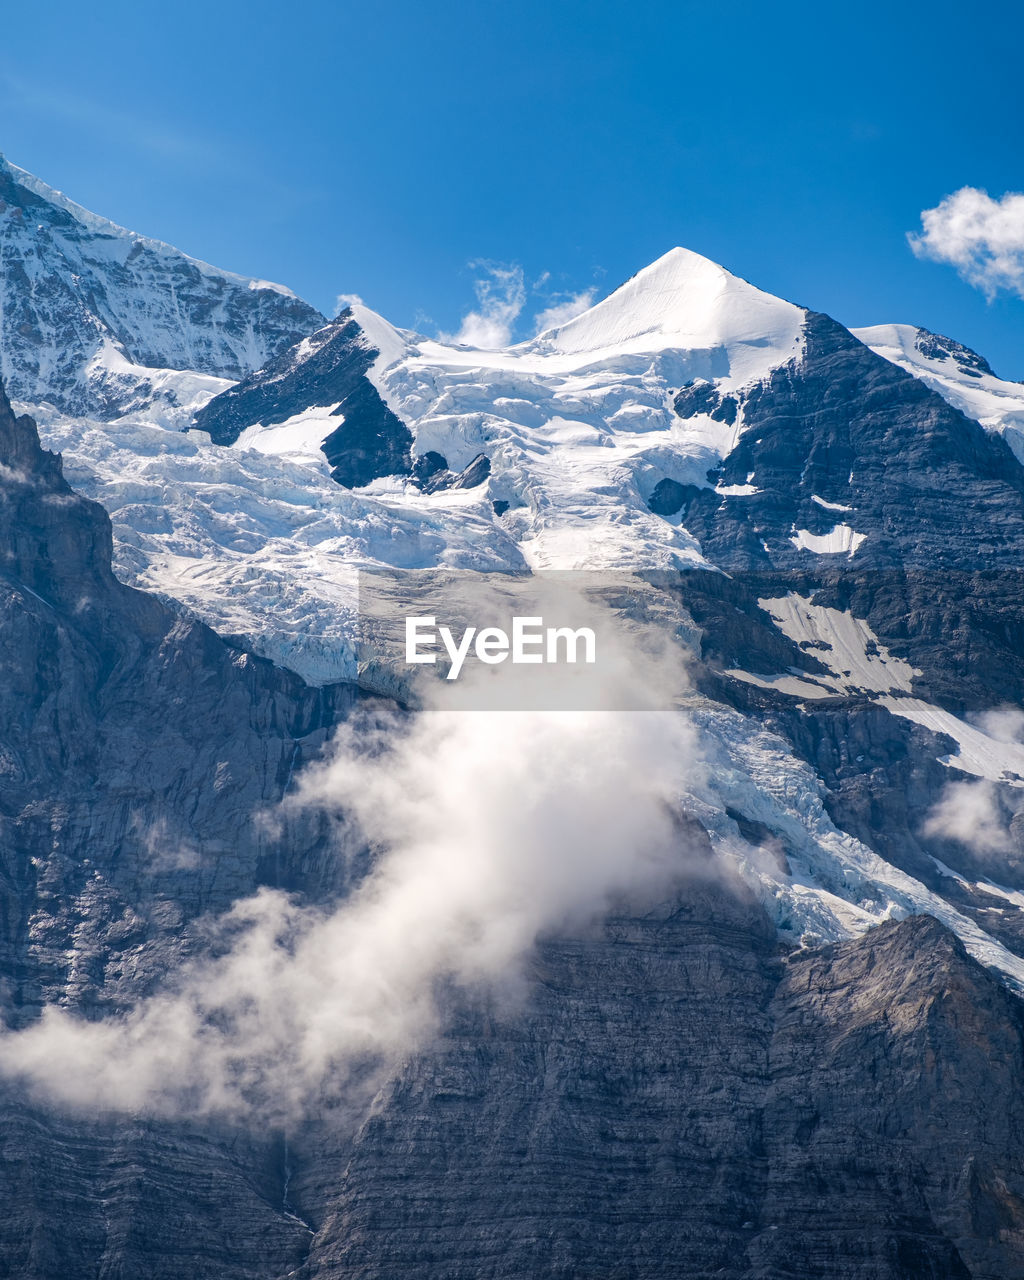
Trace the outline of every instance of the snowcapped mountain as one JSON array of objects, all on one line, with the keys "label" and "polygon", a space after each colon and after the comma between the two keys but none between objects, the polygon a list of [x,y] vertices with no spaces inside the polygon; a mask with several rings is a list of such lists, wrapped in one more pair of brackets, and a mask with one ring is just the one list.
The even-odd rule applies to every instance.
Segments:
[{"label": "snowcapped mountain", "polygon": [[316,311],[284,287],[222,271],[94,215],[0,156],[0,371],[12,397],[102,419],[143,411],[159,422],[186,424],[197,406],[236,379],[257,368],[323,321]]},{"label": "snowcapped mountain", "polygon": [[[967,563],[979,541],[996,565],[1018,562],[1024,542],[1021,469],[990,425],[986,429],[833,322],[771,297],[693,253],[675,249],[571,323],[504,351],[462,349],[396,329],[367,308],[357,305],[202,406],[187,436],[171,436],[138,416],[111,427],[48,412],[41,416],[47,442],[63,451],[74,482],[107,505],[118,533],[118,563],[128,579],[186,604],[212,625],[320,682],[351,674],[351,647],[344,640],[355,568],[705,569],[752,570]],[[962,501],[968,491],[977,498],[974,518],[964,526]]]},{"label": "snowcapped mountain", "polygon": [[1016,626],[1005,585],[969,586],[985,629],[936,643],[980,554],[987,570],[1015,571],[1024,556],[1024,472],[995,422],[984,427],[880,346],[880,355],[832,320],[771,297],[696,254],[675,248],[569,324],[497,352],[455,346],[396,329],[366,307],[354,306],[199,407],[193,431],[172,433],[138,416],[108,423],[44,412],[42,438],[63,453],[69,479],[110,511],[116,534],[115,562],[124,579],[177,602],[223,634],[321,684],[355,677],[356,569],[669,571],[686,575],[682,603],[706,655],[699,714],[723,766],[703,824],[723,849],[736,841],[731,812],[757,813],[764,830],[787,830],[788,872],[752,871],[781,928],[835,940],[895,913],[926,911],[947,921],[977,954],[1024,986],[1024,961],[949,899],[950,885],[919,845],[922,814],[900,818],[900,851],[877,857],[878,835],[854,812],[836,821],[845,767],[805,756],[807,735],[838,714],[879,722],[886,752],[917,758],[936,795],[947,772],[1015,787],[1024,776],[1024,748],[993,736],[970,717],[1024,691],[1021,654],[988,630]]},{"label": "snowcapped mountain", "polygon": [[[715,1270],[730,1277],[782,1275],[787,1258],[811,1257],[817,1221],[848,1216],[865,1264],[826,1272],[846,1278],[1011,1274],[1024,1220],[1018,1027],[1024,976],[1024,606],[1019,585],[1024,549],[1024,394],[959,344],[901,325],[856,331],[767,294],[693,252],[675,248],[576,319],[504,350],[474,350],[398,329],[358,304],[329,321],[279,287],[233,277],[97,219],[16,169],[1,167],[0,357],[13,394],[37,419],[46,454],[0,396],[0,606],[5,611],[9,729],[0,729],[1,893],[6,894],[0,977],[18,983],[17,1018],[67,1003],[106,1017],[183,963],[203,915],[273,884],[321,906],[363,867],[333,862],[321,818],[284,813],[282,834],[251,818],[277,806],[351,708],[356,682],[381,693],[356,660],[357,570],[604,571],[632,575],[621,618],[654,617],[688,649],[689,682],[678,703],[700,746],[701,767],[677,782],[679,822],[742,892],[703,883],[662,912],[615,916],[605,937],[545,941],[527,1010],[458,1013],[442,1058],[407,1061],[355,1138],[310,1123],[293,1142],[259,1133],[248,1152],[208,1134],[160,1130],[160,1159],[205,1206],[195,1275],[222,1274],[226,1254],[257,1260],[271,1241],[276,1274],[415,1274],[427,1250],[456,1276],[486,1275],[507,1251],[511,1275],[540,1274],[551,1260],[531,1252],[550,1199],[586,1219],[594,1189],[577,1174],[599,1149],[619,1206],[632,1205],[627,1235],[570,1255],[564,1274],[600,1274],[636,1252],[638,1276],[691,1247],[682,1275]],[[43,1132],[42,1192],[20,1175],[4,1193],[16,1225],[67,1185],[106,1224],[123,1198],[162,1222],[179,1191],[161,1176],[156,1201],[118,1180],[153,1139],[99,1129]],[[245,1181],[244,1212],[225,1240],[216,1188],[226,1175]],[[468,1153],[496,1149],[498,1163],[470,1187],[453,1173]],[[726,1215],[700,1198],[718,1177],[740,1186]],[[530,1239],[503,1244],[506,1198]],[[978,1079],[1006,1112],[995,1126],[975,1095]],[[57,1240],[53,1274],[79,1274]],[[963,1226],[966,1202],[997,1225]],[[461,1219],[499,1224],[468,1240]],[[859,1205],[881,1187],[870,1224]]]},{"label": "snowcapped mountain", "polygon": [[[697,541],[676,518],[665,518],[652,495],[680,482],[704,488],[741,431],[730,406],[743,388],[800,354],[803,312],[753,288],[697,255],[676,249],[581,318],[506,352],[457,348],[396,329],[367,308],[355,306],[207,404],[196,413],[196,430],[181,438],[136,415],[112,425],[37,409],[46,442],[64,453],[68,473],[82,490],[104,503],[116,523],[118,566],[127,579],[182,602],[215,627],[319,682],[353,674],[350,628],[356,567],[505,569],[708,567]],[[709,403],[683,420],[674,404],[683,386]],[[358,487],[342,490],[329,475]]]}]

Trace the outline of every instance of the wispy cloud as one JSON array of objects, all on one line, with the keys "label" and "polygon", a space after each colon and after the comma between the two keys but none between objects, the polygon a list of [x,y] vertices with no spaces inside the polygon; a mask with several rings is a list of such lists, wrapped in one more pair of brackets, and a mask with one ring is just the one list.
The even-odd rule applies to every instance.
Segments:
[{"label": "wispy cloud", "polygon": [[516,340],[517,325],[530,298],[535,299],[534,305],[541,304],[541,309],[536,312],[527,336],[533,336],[548,329],[566,323],[593,305],[597,292],[596,286],[577,291],[558,291],[550,289],[551,273],[546,270],[528,285],[523,267],[517,263],[501,263],[488,260],[477,260],[469,264],[470,268],[482,273],[473,281],[477,305],[462,318],[458,332],[438,334],[441,341],[487,349],[503,348]]},{"label": "wispy cloud", "polygon": [[363,305],[363,298],[359,295],[355,293],[341,293],[337,295],[335,303],[335,315],[337,315],[347,308],[354,305]]},{"label": "wispy cloud", "polygon": [[982,189],[965,187],[944,198],[937,207],[922,211],[922,232],[907,234],[914,255],[954,266],[963,280],[982,291],[990,301],[1002,290],[1024,298],[1024,193],[1008,192],[997,200]]},{"label": "wispy cloud", "polygon": [[485,260],[470,262],[469,268],[484,272],[473,282],[478,305],[464,316],[456,334],[440,334],[443,341],[486,349],[495,349],[509,345],[512,340],[513,327],[524,307],[527,295],[523,269],[519,264],[506,264]]},{"label": "wispy cloud", "polygon": [[[1002,857],[1023,852],[1014,831],[1014,820],[1024,804],[1020,793],[985,779],[947,783],[936,805],[930,810],[923,828],[923,835],[952,840],[984,858]],[[989,737],[999,742],[1018,743],[1024,741],[1024,710],[1010,703],[970,715],[969,719]]]},{"label": "wispy cloud", "polygon": [[938,802],[930,811],[923,827],[924,836],[952,840],[981,856],[1005,855],[1014,849],[1009,829],[1011,814],[1004,812],[996,784],[984,779],[976,782],[966,781],[953,782],[946,785]]},{"label": "wispy cloud", "polygon": [[969,717],[972,723],[976,724],[984,733],[1000,742],[1015,743],[1024,743],[1024,710],[1010,703]]},{"label": "wispy cloud", "polygon": [[593,306],[597,291],[595,286],[555,300],[534,316],[535,333],[540,333],[565,324]]},{"label": "wispy cloud", "polygon": [[132,825],[148,858],[150,867],[155,871],[195,869],[201,862],[199,853],[187,839],[173,835],[165,818],[159,818],[148,825],[136,814]]}]

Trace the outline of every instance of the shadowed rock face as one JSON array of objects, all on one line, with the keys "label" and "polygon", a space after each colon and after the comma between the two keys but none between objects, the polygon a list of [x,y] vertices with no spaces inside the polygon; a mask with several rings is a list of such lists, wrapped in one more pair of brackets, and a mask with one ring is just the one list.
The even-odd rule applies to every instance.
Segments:
[{"label": "shadowed rock face", "polygon": [[925,358],[942,362],[949,359],[960,373],[968,376],[979,377],[985,374],[995,376],[990,364],[983,356],[951,338],[924,330],[919,330],[916,347]]},{"label": "shadowed rock face", "polygon": [[60,1116],[7,1097],[0,1101],[0,1183],[6,1206],[0,1224],[0,1274],[6,1277],[82,1280],[116,1275],[168,1280],[184,1277],[223,1277],[230,1280],[285,1276],[307,1255],[310,1231],[285,1211],[281,1141],[199,1126],[157,1124],[135,1119],[118,1122]]},{"label": "shadowed rock face", "polygon": [[[139,909],[140,895],[175,903],[180,912],[163,926],[142,916],[131,933],[144,952],[162,936],[176,940],[182,920],[222,907],[272,876],[281,854],[254,820],[260,809],[278,799],[297,764],[318,749],[325,732],[350,707],[354,694],[347,685],[313,691],[291,673],[229,647],[206,627],[178,615],[152,597],[119,584],[110,569],[111,523],[101,507],[74,494],[63,479],[59,457],[40,450],[31,418],[15,419],[6,400],[0,399],[0,620],[4,636],[0,668],[5,713],[0,744],[0,828],[7,865],[5,925],[0,941],[12,966],[27,973],[15,1005],[25,1008],[61,989],[70,976],[63,935],[83,922],[96,932],[97,955],[76,971],[77,999],[88,1001],[93,987],[105,989],[102,931],[113,916]],[[293,868],[281,867],[282,884],[300,886]]]},{"label": "shadowed rock face", "polygon": [[345,487],[358,487],[384,475],[410,475],[414,469],[411,456],[412,434],[384,402],[366,375],[378,354],[347,308],[337,319],[299,343],[270,364],[213,399],[196,414],[195,427],[208,431],[216,444],[232,444],[245,429],[255,424],[272,427],[313,408],[330,408],[340,422],[333,429],[326,423],[322,450],[332,468],[332,477]]},{"label": "shadowed rock face", "polygon": [[[806,324],[804,359],[780,369],[744,397],[744,431],[715,478],[722,486],[745,485],[750,474],[757,492],[732,496],[690,486],[672,505],[711,561],[727,571],[807,567],[808,556],[790,541],[799,529],[820,537],[842,523],[865,537],[856,552],[856,568],[1017,567],[1024,556],[1024,471],[1003,439],[966,417],[914,377],[875,354],[829,317],[811,313]],[[681,415],[708,411],[707,403],[689,393],[676,404]]]},{"label": "shadowed rock face", "polygon": [[[765,1139],[769,1160],[763,1221],[778,1228],[758,1236],[751,1249],[752,1275],[768,1277],[861,1274],[921,1276],[1017,1276],[1024,1273],[1024,1161],[1020,1080],[1024,1066],[1021,1003],[1006,993],[996,979],[968,961],[956,939],[929,917],[920,917],[900,925],[884,925],[854,943],[792,958],[775,994]],[[845,1220],[844,1206],[855,1206],[856,1222]]]},{"label": "shadowed rock face", "polygon": [[66,412],[104,418],[142,407],[150,393],[145,370],[187,370],[234,380],[259,367],[324,321],[316,310],[287,291],[209,267],[166,245],[134,234],[80,209],[0,158],[0,369],[13,398],[34,403],[49,402]]},{"label": "shadowed rock face", "polygon": [[568,1277],[898,1278],[1024,1275],[1024,1062],[1020,1003],[967,956],[953,936],[927,917],[880,927],[858,941],[818,951],[783,954],[759,909],[725,888],[694,885],[673,908],[642,919],[614,918],[597,940],[547,944],[537,957],[530,1001],[522,1015],[462,1011],[439,1054],[413,1064],[382,1098],[340,1159],[323,1135],[307,1139],[292,1186],[301,1209],[319,1228],[301,1277]]},{"label": "shadowed rock face", "polygon": [[[73,493],[62,477],[60,458],[41,450],[31,418],[15,418],[0,392],[0,992],[6,1025],[25,1025],[44,1003],[62,1002],[91,1016],[110,1015],[165,978],[196,945],[195,920],[268,883],[329,896],[339,884],[317,823],[292,822],[279,844],[254,819],[282,795],[293,770],[317,751],[327,730],[352,704],[347,687],[313,691],[285,670],[231,649],[206,628],[116,581],[110,570],[110,524],[103,509]],[[108,1275],[244,1277],[284,1273],[304,1255],[309,1231],[284,1211],[282,1150],[274,1135],[218,1131],[215,1126],[72,1117],[27,1104],[16,1085],[0,1090],[0,1275],[59,1279]]]}]

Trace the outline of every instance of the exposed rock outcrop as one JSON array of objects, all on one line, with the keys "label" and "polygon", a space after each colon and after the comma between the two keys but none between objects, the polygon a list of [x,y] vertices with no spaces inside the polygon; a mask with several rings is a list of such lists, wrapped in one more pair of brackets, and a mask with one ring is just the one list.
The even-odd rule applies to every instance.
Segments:
[{"label": "exposed rock outcrop", "polygon": [[348,308],[344,310],[339,317],[209,403],[196,415],[195,426],[209,432],[215,443],[230,444],[250,425],[272,426],[316,408],[329,408],[339,424],[325,423],[322,450],[332,469],[332,477],[346,487],[362,486],[381,476],[412,474],[411,432],[383,401],[367,374],[379,354]]}]

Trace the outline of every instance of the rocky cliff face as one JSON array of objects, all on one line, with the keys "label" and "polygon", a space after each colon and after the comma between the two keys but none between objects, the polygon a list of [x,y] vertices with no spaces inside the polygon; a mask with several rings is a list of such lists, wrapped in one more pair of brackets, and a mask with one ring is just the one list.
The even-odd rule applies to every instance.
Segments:
[{"label": "rocky cliff face", "polygon": [[[818,556],[850,556],[858,568],[968,566],[982,562],[989,569],[1019,565],[1024,547],[1024,470],[1002,436],[989,432],[916,378],[875,354],[827,316],[808,316],[803,359],[778,370],[742,397],[743,433],[710,477],[716,484],[680,490],[676,511],[681,522],[698,537],[704,554],[724,569],[799,568]],[[676,412],[685,420],[706,409],[691,387],[675,397]],[[719,416],[730,411],[727,405],[713,409]]]},{"label": "rocky cliff face", "polygon": [[[16,419],[0,395],[0,698],[0,955],[4,1020],[9,1027],[33,1021],[44,1003],[64,1003],[95,1017],[124,1007],[168,974],[196,945],[195,921],[266,883],[329,896],[340,882],[316,824],[297,823],[281,844],[257,821],[352,703],[349,688],[312,690],[288,672],[228,647],[209,630],[116,581],[110,569],[110,524],[101,508],[70,491],[58,457],[40,450],[31,418]],[[31,1104],[11,1085],[2,1094],[0,1274],[14,1277],[281,1275],[304,1254],[308,1230],[285,1211],[280,1138],[193,1126],[63,1115]]]},{"label": "rocky cliff face", "polygon": [[523,1016],[464,1012],[437,1055],[411,1066],[344,1152],[344,1174],[331,1184],[321,1144],[305,1151],[293,1184],[298,1201],[319,1227],[300,1277],[494,1276],[812,1278],[1018,1277],[1024,1274],[1024,1169],[1020,1088],[1024,1063],[1020,1003],[972,961],[942,927],[924,918],[883,927],[852,944],[786,955],[756,905],[714,884],[694,888],[671,909],[642,919],[613,918],[600,940],[546,945],[538,956],[533,993]]},{"label": "rocky cliff face", "polygon": [[88,212],[0,157],[0,370],[12,398],[33,403],[49,403],[68,413],[104,418],[140,411],[172,416],[181,410],[186,424],[194,406],[255,369],[324,322],[318,312],[282,287],[233,275],[192,259],[171,247],[127,231]]},{"label": "rocky cliff face", "polygon": [[350,307],[331,323],[299,343],[266,366],[210,401],[197,413],[194,426],[209,433],[216,444],[232,445],[243,431],[280,425],[314,410],[328,409],[330,415],[323,419],[321,449],[332,469],[332,478],[347,487],[362,486],[382,476],[409,474],[413,466],[410,451],[412,436],[405,424],[390,410],[366,374],[381,354],[353,317]]}]

